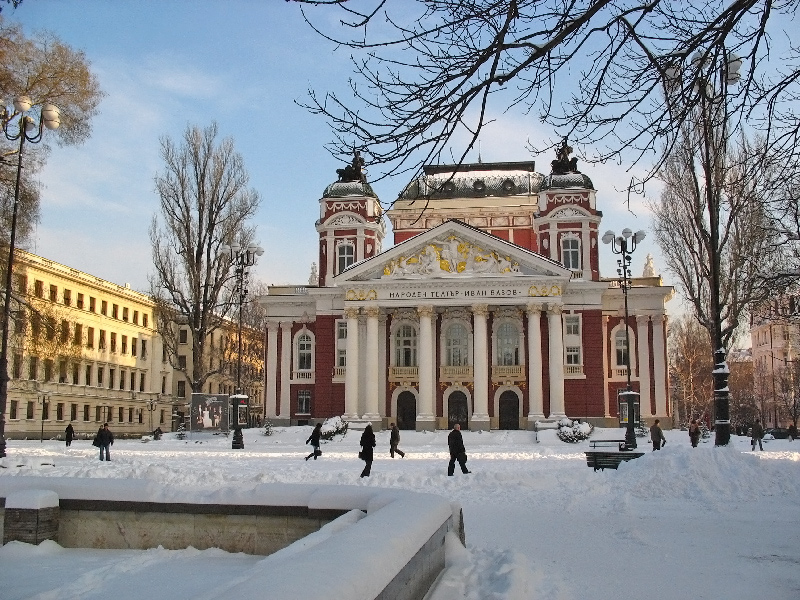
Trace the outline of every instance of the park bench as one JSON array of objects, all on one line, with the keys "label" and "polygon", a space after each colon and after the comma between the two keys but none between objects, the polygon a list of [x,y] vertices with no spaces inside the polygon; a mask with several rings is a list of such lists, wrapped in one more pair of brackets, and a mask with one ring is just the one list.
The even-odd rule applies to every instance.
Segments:
[{"label": "park bench", "polygon": [[620,463],[637,458],[645,453],[628,450],[624,450],[625,444],[625,440],[613,439],[602,439],[600,440],[590,440],[590,450],[586,451],[587,466],[592,467],[595,471],[607,468],[613,469],[617,469]]}]

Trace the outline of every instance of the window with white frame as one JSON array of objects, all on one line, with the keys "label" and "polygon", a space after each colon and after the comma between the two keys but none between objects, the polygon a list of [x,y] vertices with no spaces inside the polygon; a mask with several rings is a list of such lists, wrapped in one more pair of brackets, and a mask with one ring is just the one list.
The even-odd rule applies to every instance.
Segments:
[{"label": "window with white frame", "polygon": [[469,358],[468,354],[469,348],[469,342],[467,329],[462,323],[453,323],[447,328],[446,337],[446,366],[465,366],[469,364]]},{"label": "window with white frame", "polygon": [[347,321],[341,320],[336,322],[336,367],[346,367],[346,351],[347,329]]},{"label": "window with white frame", "polygon": [[566,364],[572,366],[577,366],[581,365],[581,350],[580,346],[566,346],[565,349],[565,356]]},{"label": "window with white frame", "polygon": [[580,317],[576,315],[569,315],[565,316],[564,323],[564,336],[571,336],[580,337]]},{"label": "window with white frame", "polygon": [[337,266],[338,264],[337,274],[343,272],[344,270],[355,262],[355,249],[353,245],[349,243],[342,243],[337,248]]},{"label": "window with white frame", "polygon": [[565,267],[572,270],[581,270],[580,253],[580,242],[578,237],[573,234],[567,234],[561,239],[562,253],[562,262]]},{"label": "window with white frame", "polygon": [[297,393],[297,414],[310,414],[311,394],[311,390],[299,390]]},{"label": "window with white frame", "polygon": [[303,333],[297,337],[297,370],[302,370],[307,371],[312,369],[312,341],[311,336],[307,333]]},{"label": "window with white frame", "polygon": [[509,322],[501,323],[497,330],[497,365],[504,366],[519,365],[519,331],[516,325]]},{"label": "window with white frame", "polygon": [[398,327],[395,333],[395,366],[402,367],[411,367],[418,366],[417,359],[417,332],[414,326],[409,324],[405,324]]},{"label": "window with white frame", "polygon": [[625,367],[628,363],[629,354],[628,349],[628,342],[626,334],[626,329],[623,327],[616,332],[615,337],[615,362],[618,367]]}]

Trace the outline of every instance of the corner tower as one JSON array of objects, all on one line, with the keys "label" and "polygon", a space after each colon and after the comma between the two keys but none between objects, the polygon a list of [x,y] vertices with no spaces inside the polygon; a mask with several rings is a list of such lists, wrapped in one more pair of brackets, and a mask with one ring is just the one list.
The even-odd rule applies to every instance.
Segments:
[{"label": "corner tower", "polygon": [[320,217],[316,224],[316,228],[319,234],[319,287],[332,286],[332,279],[353,264],[374,256],[381,252],[385,231],[385,224],[382,217],[383,211],[377,196],[367,181],[363,171],[364,160],[356,150],[352,163],[341,169],[337,169],[338,180],[326,187],[320,200]]}]

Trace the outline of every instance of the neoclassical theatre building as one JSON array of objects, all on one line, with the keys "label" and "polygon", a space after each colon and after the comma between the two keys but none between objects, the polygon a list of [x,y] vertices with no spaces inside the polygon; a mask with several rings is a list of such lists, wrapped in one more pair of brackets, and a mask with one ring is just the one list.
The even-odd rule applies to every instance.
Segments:
[{"label": "neoclassical theatre building", "polygon": [[[396,422],[400,428],[422,430],[449,428],[456,422],[473,430],[530,428],[565,416],[607,426],[618,424],[617,392],[626,386],[628,352],[633,388],[640,392],[642,418],[669,418],[665,305],[674,291],[651,272],[635,278],[629,293],[629,319],[625,323],[623,295],[616,278],[602,278],[599,269],[602,231],[596,191],[589,178],[577,170],[577,160],[567,158],[565,144],[547,176],[536,172],[534,162],[487,163],[425,167],[423,175],[409,184],[393,207],[385,213],[363,174],[359,155],[325,190],[319,202],[319,274],[313,273],[309,285],[271,287],[261,300],[268,312],[265,382],[265,415],[277,424],[305,424],[338,415],[384,428]],[[385,216],[391,221],[395,245],[384,252]]]}]

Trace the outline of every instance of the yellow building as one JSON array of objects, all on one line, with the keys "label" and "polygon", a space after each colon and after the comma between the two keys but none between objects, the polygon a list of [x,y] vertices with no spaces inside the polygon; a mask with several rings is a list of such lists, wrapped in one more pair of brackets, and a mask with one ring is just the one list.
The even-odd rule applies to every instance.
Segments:
[{"label": "yellow building", "polygon": [[159,427],[165,431],[171,430],[173,421],[172,370],[155,329],[152,300],[146,295],[58,263],[17,249],[15,259],[8,359],[10,380],[5,429],[6,437],[12,439],[63,436],[70,421],[78,437],[91,436],[106,421],[116,436],[139,436]]}]

